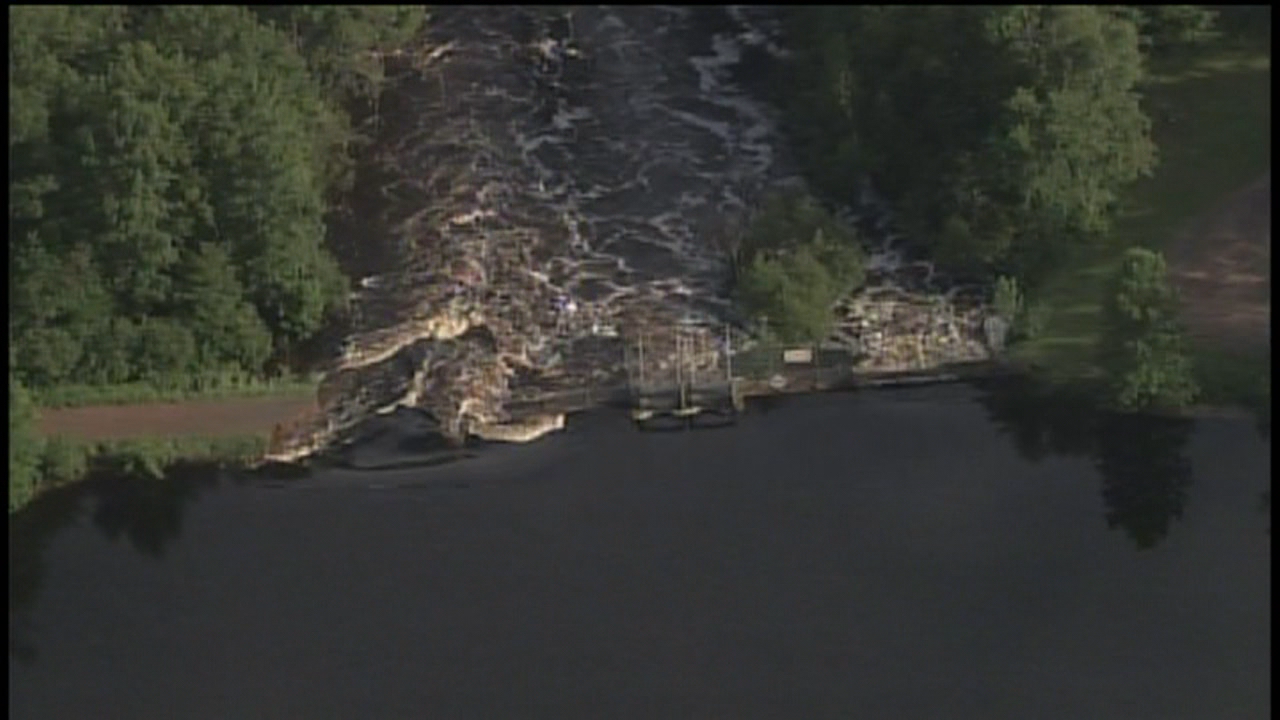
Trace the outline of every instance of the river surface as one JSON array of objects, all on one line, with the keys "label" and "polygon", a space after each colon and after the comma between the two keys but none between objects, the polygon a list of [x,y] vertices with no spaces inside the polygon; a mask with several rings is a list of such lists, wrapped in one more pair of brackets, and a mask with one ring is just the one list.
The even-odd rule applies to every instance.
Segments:
[{"label": "river surface", "polygon": [[1211,419],[1190,423],[1106,419],[1066,402],[1042,402],[1014,385],[943,387],[802,398],[752,407],[735,428],[678,433],[637,433],[619,412],[574,416],[565,431],[533,445],[493,447],[452,465],[373,472],[332,469],[289,480],[205,473],[156,482],[101,480],[47,495],[10,520],[10,718],[225,718],[734,717],[1246,719],[1270,717],[1270,445],[1247,420]]},{"label": "river surface", "polygon": [[[325,432],[352,427],[397,405],[417,407],[451,428],[464,417],[498,421],[511,394],[596,385],[613,387],[625,378],[620,336],[639,327],[669,328],[677,318],[713,323],[738,322],[727,296],[729,247],[761,200],[772,192],[804,185],[761,87],[785,59],[776,12],[768,7],[576,7],[571,22],[545,10],[504,7],[441,7],[434,14],[413,70],[402,72],[381,102],[381,120],[357,180],[358,206],[340,253],[358,281],[353,328],[321,392]],[[885,206],[868,186],[847,194],[861,199],[856,208],[838,208],[841,218],[859,227],[869,256],[867,292],[935,293],[972,304],[982,292],[938,277],[929,263],[907,257]],[[446,334],[429,319],[467,317]],[[833,340],[849,342],[850,332],[838,325]]]}]

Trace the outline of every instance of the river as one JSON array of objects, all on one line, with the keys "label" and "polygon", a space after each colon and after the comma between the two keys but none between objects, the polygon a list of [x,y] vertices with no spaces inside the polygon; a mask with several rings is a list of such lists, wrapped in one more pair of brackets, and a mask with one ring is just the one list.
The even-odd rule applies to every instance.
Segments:
[{"label": "river", "polygon": [[[338,434],[398,405],[423,409],[447,428],[462,428],[463,420],[502,421],[507,400],[565,386],[615,386],[624,379],[620,336],[638,328],[663,329],[683,318],[714,324],[739,322],[727,297],[728,247],[762,197],[804,184],[760,82],[784,57],[777,14],[767,7],[576,7],[570,23],[552,12],[517,8],[443,7],[436,11],[412,69],[402,71],[381,102],[381,120],[356,181],[359,201],[339,244],[349,272],[358,275],[353,328],[319,394],[327,415],[298,435],[297,447],[321,448]],[[907,258],[889,213],[870,187],[863,187],[857,208],[837,208],[842,219],[860,229],[868,255],[867,296],[901,292],[945,296],[971,307],[982,289],[948,283],[924,260]],[[851,333],[838,322],[833,341],[850,343]],[[957,336],[951,347],[977,347]],[[572,303],[572,316],[557,310]]]},{"label": "river", "polygon": [[330,469],[293,479],[194,471],[162,483],[103,479],[42,496],[10,522],[10,718],[752,717],[1245,719],[1270,717],[1270,445],[1248,421],[1220,418],[1188,422],[1107,419],[1062,399],[1040,399],[1014,383],[815,396],[751,407],[734,428],[678,433],[637,433],[620,412],[574,416],[565,431],[532,445],[492,447],[453,465],[374,472]]}]

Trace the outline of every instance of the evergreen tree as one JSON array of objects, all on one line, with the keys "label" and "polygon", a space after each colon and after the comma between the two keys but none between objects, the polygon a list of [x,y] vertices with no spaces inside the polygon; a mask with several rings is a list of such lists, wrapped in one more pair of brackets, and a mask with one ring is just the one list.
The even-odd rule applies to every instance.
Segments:
[{"label": "evergreen tree", "polygon": [[754,318],[767,318],[770,331],[787,342],[813,342],[823,340],[831,328],[833,303],[863,283],[864,278],[863,255],[853,232],[841,224],[809,196],[799,193],[785,193],[770,198],[754,219],[738,248],[736,294],[744,310]]},{"label": "evergreen tree", "polygon": [[1154,407],[1181,407],[1193,401],[1198,391],[1193,376],[1191,363],[1184,351],[1182,335],[1176,318],[1177,302],[1174,290],[1168,282],[1164,260],[1160,255],[1144,249],[1134,248],[1126,254],[1113,280],[1105,310],[1104,333],[1100,341],[1101,364],[1109,376],[1111,402],[1122,410],[1137,410]]},{"label": "evergreen tree", "polygon": [[182,315],[189,320],[203,368],[238,367],[251,373],[260,371],[271,351],[271,336],[255,309],[245,298],[242,286],[226,249],[216,243],[204,242],[187,256],[178,281],[176,297]]},{"label": "evergreen tree", "polygon": [[378,53],[402,49],[420,30],[426,18],[426,8],[422,6],[336,6],[251,6],[259,16],[290,37],[326,90],[339,100],[370,100],[378,93],[384,80],[384,65]]}]

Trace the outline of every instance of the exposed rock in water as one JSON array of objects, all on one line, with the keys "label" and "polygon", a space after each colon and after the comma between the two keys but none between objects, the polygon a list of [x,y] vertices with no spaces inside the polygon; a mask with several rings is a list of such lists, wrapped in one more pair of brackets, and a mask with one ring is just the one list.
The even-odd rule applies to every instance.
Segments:
[{"label": "exposed rock in water", "polygon": [[877,291],[858,294],[838,305],[837,340],[847,344],[862,358],[858,365],[858,369],[878,371],[922,370],[949,363],[989,360],[992,354],[984,339],[982,328],[988,311],[980,305],[958,306],[940,294],[929,295],[882,289]]},{"label": "exposed rock in water", "polygon": [[[354,300],[355,327],[319,390],[322,414],[280,432],[272,453],[293,460],[350,437],[365,420],[405,407],[423,411],[454,441],[471,434],[513,433],[507,405],[541,392],[625,381],[623,345],[642,328],[670,328],[685,317],[723,328],[728,265],[721,236],[742,224],[751,202],[769,188],[798,184],[770,108],[740,88],[732,70],[746,56],[778,55],[779,24],[769,8],[574,7],[572,25],[543,10],[514,7],[438,7],[418,52],[408,54],[380,105],[379,130],[368,156],[379,204],[363,221],[367,233],[352,252],[372,258]],[[836,338],[864,350],[867,367],[897,368],[985,356],[976,327],[980,310],[956,307],[951,315],[927,301],[893,295],[901,285],[919,298],[943,292],[931,267],[902,262],[886,233],[881,247],[872,247],[869,277],[874,287],[841,309]],[[674,334],[652,335],[645,369],[652,377],[722,373],[718,335],[693,338],[677,353]],[[881,233],[890,223],[871,196],[861,214]]]},{"label": "exposed rock in water", "polygon": [[565,425],[565,416],[561,414],[535,416],[521,421],[506,423],[476,423],[470,429],[470,433],[486,441],[523,443],[538,439],[551,432],[563,429]]}]

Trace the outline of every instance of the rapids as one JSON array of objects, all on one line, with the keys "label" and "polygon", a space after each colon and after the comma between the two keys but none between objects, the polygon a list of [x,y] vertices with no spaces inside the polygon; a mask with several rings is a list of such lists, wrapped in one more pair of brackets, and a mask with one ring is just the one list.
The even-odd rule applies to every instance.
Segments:
[{"label": "rapids", "polygon": [[[361,280],[354,298],[355,326],[319,393],[323,414],[278,438],[277,457],[294,458],[321,448],[373,415],[408,406],[426,411],[447,435],[462,437],[470,424],[503,422],[509,400],[548,389],[617,383],[622,372],[620,335],[630,323],[684,318],[719,323],[738,321],[726,296],[725,238],[745,222],[756,198],[773,189],[803,184],[777,127],[776,111],[742,85],[741,66],[785,58],[773,10],[763,7],[693,8],[624,6],[575,8],[570,19],[546,9],[505,7],[440,7],[425,37],[383,104],[379,136],[370,151],[382,181],[378,217],[368,219],[368,252],[381,258],[377,271]],[[859,207],[841,209],[843,219],[858,224],[869,247],[869,296],[956,296],[965,289],[946,285],[926,261],[908,261],[893,234],[890,214],[868,186]],[[847,343],[857,318],[842,317],[834,339]]]}]

